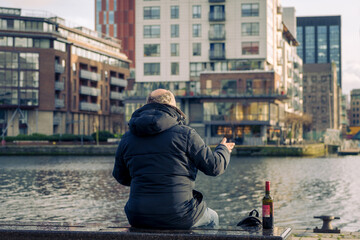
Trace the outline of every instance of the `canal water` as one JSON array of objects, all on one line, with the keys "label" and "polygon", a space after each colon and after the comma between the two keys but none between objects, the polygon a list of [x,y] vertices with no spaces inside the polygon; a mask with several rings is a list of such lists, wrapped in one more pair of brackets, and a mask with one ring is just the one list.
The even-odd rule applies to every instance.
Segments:
[{"label": "canal water", "polygon": [[[296,229],[312,229],[316,226],[321,227],[322,221],[312,217],[322,215],[334,215],[342,219],[333,221],[333,226],[339,227],[343,231],[360,231],[360,158],[356,156],[336,157],[321,158],[276,158],[232,157],[229,167],[223,175],[216,177],[209,177],[199,173],[196,183],[196,189],[202,192],[208,205],[218,212],[222,226],[233,226],[251,210],[255,208],[261,211],[261,200],[264,193],[264,184],[266,180],[271,181],[271,194],[274,200],[275,226],[290,226]],[[113,157],[0,157],[0,221],[20,221],[86,223],[103,223],[112,225],[127,222],[123,209],[128,197],[129,189],[118,184],[111,175],[114,160]]]}]

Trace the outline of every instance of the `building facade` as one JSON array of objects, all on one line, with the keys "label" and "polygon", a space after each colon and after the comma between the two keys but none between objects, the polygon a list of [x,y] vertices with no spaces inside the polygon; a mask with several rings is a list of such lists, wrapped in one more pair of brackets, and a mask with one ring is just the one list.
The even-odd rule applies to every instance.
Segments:
[{"label": "building facade", "polygon": [[7,8],[0,8],[0,124],[2,134],[13,136],[20,134],[42,133],[47,135],[68,133],[75,134],[91,134],[98,129],[113,132],[120,132],[124,127],[123,91],[127,85],[126,79],[129,75],[129,66],[130,62],[120,50],[121,46],[119,41],[108,37],[105,39],[101,34],[82,27],[71,26],[63,19],[44,12],[30,12],[19,9]]},{"label": "building facade", "polygon": [[195,2],[190,0],[162,1],[145,1],[135,0],[136,77],[134,84],[129,84],[126,102],[126,113],[127,117],[144,102],[145,97],[151,90],[160,87],[174,91],[180,106],[189,117],[188,124],[194,128],[211,143],[226,135],[241,142],[256,142],[262,144],[277,139],[290,128],[286,124],[286,113],[302,115],[302,60],[297,56],[296,49],[298,43],[293,34],[282,20],[282,8],[278,1],[212,0],[200,0]]},{"label": "building facade", "polygon": [[349,116],[350,126],[360,126],[360,89],[353,89],[350,94],[350,112]]},{"label": "building facade", "polygon": [[342,87],[342,75],[341,52],[341,16],[317,16],[313,17],[297,17],[297,28],[296,37],[300,44],[301,45],[297,48],[298,54],[303,60],[303,64],[324,63],[330,63],[335,62],[337,70],[338,81],[338,85]]},{"label": "building facade", "polygon": [[303,83],[304,105],[304,112],[312,116],[311,137],[317,140],[324,134],[327,129],[340,129],[341,121],[341,90],[337,83],[337,76],[335,64],[323,63],[319,64],[304,64],[303,68],[304,70]]},{"label": "building facade", "polygon": [[132,61],[130,65],[132,69],[135,67],[135,0],[95,0],[95,25],[96,31],[121,40],[122,50],[128,57]]}]

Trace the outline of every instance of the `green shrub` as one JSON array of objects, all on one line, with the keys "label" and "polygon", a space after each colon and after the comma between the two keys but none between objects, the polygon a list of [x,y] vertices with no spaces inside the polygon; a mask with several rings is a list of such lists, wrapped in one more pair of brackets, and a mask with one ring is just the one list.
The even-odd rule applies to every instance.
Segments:
[{"label": "green shrub", "polygon": [[[107,141],[108,138],[114,138],[114,134],[111,133],[107,131],[99,131],[99,140],[100,142],[104,142]],[[96,139],[96,132],[95,132],[91,134],[92,137],[95,141]]]}]

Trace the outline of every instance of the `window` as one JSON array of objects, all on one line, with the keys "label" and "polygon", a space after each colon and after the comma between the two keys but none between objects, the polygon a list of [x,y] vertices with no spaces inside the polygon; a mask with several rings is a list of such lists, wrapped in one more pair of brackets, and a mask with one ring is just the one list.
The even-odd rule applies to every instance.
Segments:
[{"label": "window", "polygon": [[179,56],[179,44],[177,43],[171,43],[171,56]]},{"label": "window", "polygon": [[201,18],[201,5],[193,5],[192,8],[192,17],[195,18]]},{"label": "window", "polygon": [[259,54],[259,42],[243,42],[242,45],[242,54],[245,55],[254,55]]},{"label": "window", "polygon": [[144,57],[156,57],[160,56],[160,44],[144,44]]},{"label": "window", "polygon": [[245,36],[259,36],[259,23],[242,23],[242,35]]},{"label": "window", "polygon": [[160,7],[158,6],[154,6],[150,7],[144,7],[144,19],[160,19]]},{"label": "window", "polygon": [[160,25],[145,25],[144,28],[144,38],[159,38],[160,36]]},{"label": "window", "polygon": [[107,17],[106,13],[108,12],[103,12],[103,16],[104,18],[103,23],[106,24],[107,24]]},{"label": "window", "polygon": [[171,19],[178,19],[179,17],[179,6],[171,6]]},{"label": "window", "polygon": [[16,37],[15,40],[15,47],[33,47],[33,39],[31,38],[22,38]]},{"label": "window", "polygon": [[225,38],[225,25],[223,24],[212,24],[210,25],[209,38],[211,40],[224,40]]},{"label": "window", "polygon": [[109,13],[109,24],[114,24],[114,13],[115,12],[111,11]]},{"label": "window", "polygon": [[201,43],[193,43],[193,56],[201,56]]},{"label": "window", "polygon": [[7,46],[12,47],[13,45],[13,39],[12,37],[2,36],[0,38],[0,46]]},{"label": "window", "polygon": [[326,63],[327,61],[327,27],[325,26],[318,26],[317,29],[317,33],[318,35],[317,40],[318,54],[318,58],[317,62],[320,63]]},{"label": "window", "polygon": [[193,24],[193,37],[201,37],[201,24]]},{"label": "window", "polygon": [[171,65],[171,75],[179,75],[179,63],[177,62],[172,62]]},{"label": "window", "polygon": [[241,8],[242,12],[242,17],[250,17],[259,16],[259,4],[257,3],[250,3],[246,4],[242,4],[242,10]]},{"label": "window", "polygon": [[172,38],[179,37],[179,25],[177,24],[172,24],[171,27],[171,36]]},{"label": "window", "polygon": [[200,76],[200,72],[204,71],[206,68],[206,64],[204,63],[190,63],[190,76],[192,77],[196,77]]},{"label": "window", "polygon": [[160,75],[160,63],[144,63],[144,74],[145,76],[154,75]]},{"label": "window", "polygon": [[305,29],[305,59],[304,63],[315,63],[315,28],[312,26],[306,26]]},{"label": "window", "polygon": [[34,39],[33,42],[33,46],[36,48],[50,48],[50,40],[48,39]]},{"label": "window", "polygon": [[223,5],[212,5],[210,6],[209,19],[211,21],[224,21],[225,19],[225,6]]}]

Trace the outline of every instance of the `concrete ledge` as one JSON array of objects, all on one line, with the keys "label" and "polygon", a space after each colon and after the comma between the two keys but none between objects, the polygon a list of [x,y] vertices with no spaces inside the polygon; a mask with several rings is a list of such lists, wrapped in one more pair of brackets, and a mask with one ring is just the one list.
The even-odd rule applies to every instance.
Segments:
[{"label": "concrete ledge", "polygon": [[131,240],[142,240],[146,239],[159,240],[167,239],[184,240],[230,240],[234,239],[243,240],[286,240],[291,238],[291,228],[276,228],[273,230],[263,230],[250,232],[242,230],[237,227],[216,229],[202,229],[180,230],[160,230],[138,229],[127,227],[116,227],[95,225],[87,226],[77,226],[62,224],[57,225],[53,224],[47,224],[35,225],[16,223],[18,224],[0,224],[0,239],[5,240],[17,240],[21,239],[34,240],[42,239],[61,240],[69,239],[72,240],[94,240],[101,239],[106,240],[110,239]]}]

